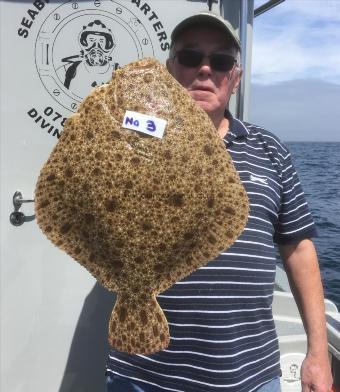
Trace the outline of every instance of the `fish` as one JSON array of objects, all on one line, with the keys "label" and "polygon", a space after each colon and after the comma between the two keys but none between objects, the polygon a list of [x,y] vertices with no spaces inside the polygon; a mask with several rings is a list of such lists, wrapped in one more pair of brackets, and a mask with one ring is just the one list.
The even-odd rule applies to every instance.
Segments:
[{"label": "fish", "polygon": [[[37,223],[44,235],[56,246],[65,252],[89,272],[108,290],[118,294],[108,325],[108,343],[116,350],[133,354],[150,354],[166,349],[170,343],[169,327],[164,313],[157,301],[157,295],[208,263],[232,245],[242,232],[248,219],[249,207],[248,197],[230,156],[212,121],[160,62],[152,58],[143,58],[116,70],[109,82],[95,88],[81,103],[77,112],[67,119],[61,136],[38,175],[35,191],[35,212]],[[154,126],[160,118],[163,122],[163,135],[155,136],[151,132],[145,133],[142,128],[133,129],[125,122],[127,113],[147,116]],[[130,118],[132,125],[141,122]]]}]

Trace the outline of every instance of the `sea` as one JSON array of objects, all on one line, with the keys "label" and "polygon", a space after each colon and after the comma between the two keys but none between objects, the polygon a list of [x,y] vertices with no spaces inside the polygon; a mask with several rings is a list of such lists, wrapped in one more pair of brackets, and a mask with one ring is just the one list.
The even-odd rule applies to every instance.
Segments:
[{"label": "sea", "polygon": [[316,224],[318,235],[314,240],[318,255],[323,284],[326,297],[335,303],[340,311],[340,142],[287,142],[285,144],[291,152],[294,164],[307,199],[312,214]]}]

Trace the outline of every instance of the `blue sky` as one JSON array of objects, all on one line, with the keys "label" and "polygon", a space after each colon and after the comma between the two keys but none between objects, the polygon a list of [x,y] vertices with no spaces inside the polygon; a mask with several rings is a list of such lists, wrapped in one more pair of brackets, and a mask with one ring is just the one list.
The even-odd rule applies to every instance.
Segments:
[{"label": "blue sky", "polygon": [[[335,83],[340,85],[340,0],[287,0],[274,8],[254,19],[253,73],[253,82],[263,84],[270,84],[290,80],[305,78],[312,78]],[[255,1],[255,7],[264,2],[262,1]]]},{"label": "blue sky", "polygon": [[[287,0],[278,6],[254,19],[252,65],[252,79],[250,120],[271,130],[285,141],[340,141],[340,0]],[[255,0],[255,8],[265,2]]]}]

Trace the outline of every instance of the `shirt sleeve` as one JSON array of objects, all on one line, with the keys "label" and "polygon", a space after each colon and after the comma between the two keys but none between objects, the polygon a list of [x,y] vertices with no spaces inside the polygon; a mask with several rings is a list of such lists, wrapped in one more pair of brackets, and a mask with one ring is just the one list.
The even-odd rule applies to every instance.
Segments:
[{"label": "shirt sleeve", "polygon": [[304,239],[314,237],[317,235],[315,224],[312,217],[301,185],[291,158],[291,154],[288,151],[283,161],[282,176],[282,184],[281,205],[278,217],[278,221],[275,228],[274,241],[279,244],[285,244],[297,242]]}]

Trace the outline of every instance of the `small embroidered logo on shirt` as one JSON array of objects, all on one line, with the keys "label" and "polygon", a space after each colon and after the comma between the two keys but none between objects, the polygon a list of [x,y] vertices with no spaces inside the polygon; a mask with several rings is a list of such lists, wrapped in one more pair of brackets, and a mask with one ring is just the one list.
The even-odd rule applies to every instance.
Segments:
[{"label": "small embroidered logo on shirt", "polygon": [[253,182],[257,182],[262,184],[266,184],[267,185],[268,183],[266,178],[262,178],[254,176],[255,175],[250,175],[250,180]]}]

